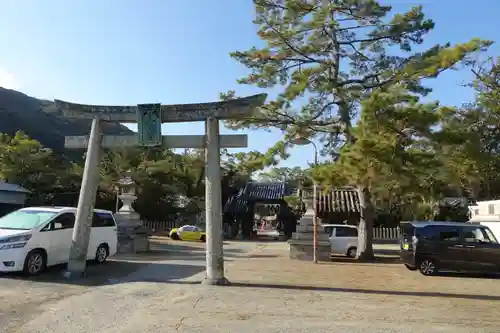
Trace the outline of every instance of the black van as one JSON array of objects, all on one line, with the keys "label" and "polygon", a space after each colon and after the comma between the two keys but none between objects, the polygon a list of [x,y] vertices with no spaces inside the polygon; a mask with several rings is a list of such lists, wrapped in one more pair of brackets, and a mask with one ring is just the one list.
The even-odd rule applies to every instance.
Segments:
[{"label": "black van", "polygon": [[494,235],[488,227],[477,224],[454,222],[444,222],[427,221],[423,222],[400,222],[400,258],[409,270],[418,270],[424,275],[435,275],[439,270],[452,271],[475,271],[500,272],[500,245]]}]

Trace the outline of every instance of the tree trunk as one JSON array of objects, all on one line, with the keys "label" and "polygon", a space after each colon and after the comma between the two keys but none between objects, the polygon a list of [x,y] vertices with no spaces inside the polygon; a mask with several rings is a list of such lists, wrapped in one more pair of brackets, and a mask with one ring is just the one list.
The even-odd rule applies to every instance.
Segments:
[{"label": "tree trunk", "polygon": [[361,261],[364,260],[370,260],[374,259],[373,246],[373,218],[374,213],[372,201],[371,196],[369,189],[365,186],[358,186],[357,190],[358,192],[360,203],[360,214],[361,212],[360,220],[358,228],[358,245],[357,250],[356,259]]}]

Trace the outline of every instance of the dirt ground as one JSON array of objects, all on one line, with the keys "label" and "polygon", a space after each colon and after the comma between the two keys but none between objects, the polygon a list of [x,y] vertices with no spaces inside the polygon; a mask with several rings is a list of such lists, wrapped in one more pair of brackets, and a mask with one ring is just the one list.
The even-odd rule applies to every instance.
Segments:
[{"label": "dirt ground", "polygon": [[[225,242],[226,275],[233,287],[215,289],[195,303],[197,307],[194,319],[205,313],[208,319],[222,316],[218,320],[223,321],[231,311],[267,320],[286,317],[291,322],[301,322],[300,317],[312,322],[318,318],[330,316],[339,323],[385,325],[401,328],[398,332],[409,332],[406,328],[416,329],[425,323],[427,332],[444,331],[443,327],[456,327],[461,332],[497,332],[500,322],[500,279],[496,276],[446,274],[441,276],[429,277],[408,270],[393,256],[384,255],[378,263],[361,263],[349,262],[343,257],[335,258],[334,262],[316,264],[288,259],[288,248],[286,243],[274,242]],[[98,295],[110,288],[116,288],[117,296],[126,297],[129,289],[138,288],[150,288],[170,294],[166,288],[177,288],[186,287],[191,293],[200,292],[196,299],[208,292],[197,281],[203,277],[205,251],[203,243],[176,242],[166,239],[153,239],[153,253],[117,257],[105,266],[89,266],[89,277],[76,284],[70,284],[62,278],[60,268],[52,269],[40,277],[27,279],[13,275],[0,277],[0,326],[3,332],[8,332],[21,324],[36,318],[46,311],[46,303],[54,304],[85,296]],[[158,276],[153,279],[147,278],[142,283],[112,282],[143,268],[154,268]],[[197,278],[179,282],[179,276],[169,273],[183,266],[185,271],[190,265],[199,265],[189,275],[195,274]],[[159,296],[150,302],[165,298]],[[219,309],[211,308],[217,302]],[[192,305],[188,304],[186,309],[192,309]],[[327,314],[323,314],[324,309],[329,309]]]},{"label": "dirt ground", "polygon": [[[349,297],[370,297],[371,301],[382,309],[389,306],[403,308],[409,305],[429,310],[431,315],[446,322],[451,320],[463,322],[482,322],[485,328],[500,325],[500,275],[444,274],[431,277],[422,276],[419,272],[410,271],[398,261],[397,257],[385,256],[377,263],[361,263],[349,262],[341,258],[336,258],[334,262],[314,264],[310,262],[288,260],[286,246],[276,244],[261,249],[257,248],[249,259],[227,264],[227,275],[234,286],[247,286],[273,289],[322,291],[326,293],[343,294]],[[411,318],[410,312],[407,318]]]},{"label": "dirt ground", "polygon": [[341,257],[334,257],[332,262],[313,264],[312,262],[296,261],[288,259],[286,245],[277,243],[273,246],[266,246],[261,252],[259,247],[249,256],[249,260],[240,260],[234,264],[227,264],[228,274],[232,281],[245,282],[257,281],[261,283],[279,283],[285,285],[296,285],[323,288],[350,288],[354,290],[364,291],[405,293],[417,296],[421,294],[454,295],[458,298],[473,298],[500,301],[500,275],[457,274],[447,273],[431,277],[424,276],[416,271],[410,271],[400,263],[396,256],[379,256],[380,260],[374,263],[358,263],[346,260]]}]

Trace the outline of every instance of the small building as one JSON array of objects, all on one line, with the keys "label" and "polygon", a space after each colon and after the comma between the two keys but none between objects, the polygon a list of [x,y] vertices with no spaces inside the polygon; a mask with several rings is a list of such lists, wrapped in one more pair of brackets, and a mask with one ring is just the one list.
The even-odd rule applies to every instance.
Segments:
[{"label": "small building", "polygon": [[4,182],[0,181],[0,216],[3,216],[13,211],[23,207],[27,196],[31,192],[26,189],[18,185]]},{"label": "small building", "polygon": [[470,212],[471,218],[475,216],[483,216],[487,215],[489,216],[500,215],[500,200],[489,200],[485,201],[478,201],[473,204],[468,206]]},{"label": "small building", "polygon": [[[298,195],[302,201],[306,201],[306,198],[312,199],[313,191],[311,188],[298,190],[290,187],[283,183],[273,183],[249,182],[244,188],[240,189],[237,194],[229,198],[224,207],[224,215],[225,223],[234,225],[239,229],[240,224],[244,235],[249,235],[252,231],[253,223],[255,214],[263,210],[267,210],[269,215],[275,214],[286,220],[291,220],[292,211],[288,204],[284,199],[287,196]],[[318,217],[323,224],[332,223],[339,224],[344,223],[354,225],[359,224],[360,214],[360,203],[358,192],[352,188],[339,188],[326,191],[318,187],[316,207],[318,213]],[[296,224],[289,230],[285,227],[290,232],[294,232]]]},{"label": "small building", "polygon": [[270,215],[279,215],[288,212],[290,209],[287,203],[284,199],[287,196],[293,195],[293,189],[281,182],[271,183],[273,182],[248,182],[245,186],[238,191],[238,193],[230,197],[227,201],[224,207],[224,220],[226,224],[231,224],[233,237],[239,230],[241,224],[241,231],[245,237],[249,237],[253,229],[255,214],[263,216]]}]

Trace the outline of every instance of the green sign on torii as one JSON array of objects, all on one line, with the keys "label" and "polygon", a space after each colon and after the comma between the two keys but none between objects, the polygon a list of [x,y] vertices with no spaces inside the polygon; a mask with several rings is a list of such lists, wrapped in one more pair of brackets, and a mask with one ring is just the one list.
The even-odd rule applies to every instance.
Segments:
[{"label": "green sign on torii", "polygon": [[161,104],[139,104],[138,106],[137,117],[138,127],[139,145],[147,147],[160,146],[164,143],[162,142],[161,123]]},{"label": "green sign on torii", "polygon": [[[74,136],[65,138],[65,148],[87,148],[87,152],[78,206],[68,269],[66,276],[80,276],[84,274],[91,227],[91,216],[94,206],[99,177],[98,172],[101,148],[127,147],[140,145],[147,146],[156,146],[161,145],[167,148],[205,148],[206,156],[205,186],[206,190],[205,202],[207,234],[206,257],[206,284],[227,284],[224,274],[221,198],[220,147],[247,147],[247,135],[219,135],[219,119],[231,119],[251,116],[253,110],[263,104],[267,95],[261,94],[233,100],[210,103],[170,105],[150,104],[142,104],[135,106],[105,106],[78,104],[55,100],[56,104],[66,117],[74,118],[93,119],[90,136]],[[161,122],[192,122],[195,121],[205,121],[206,135],[161,136]],[[118,136],[102,135],[100,122],[109,121],[125,123],[139,123],[139,134]]]}]

